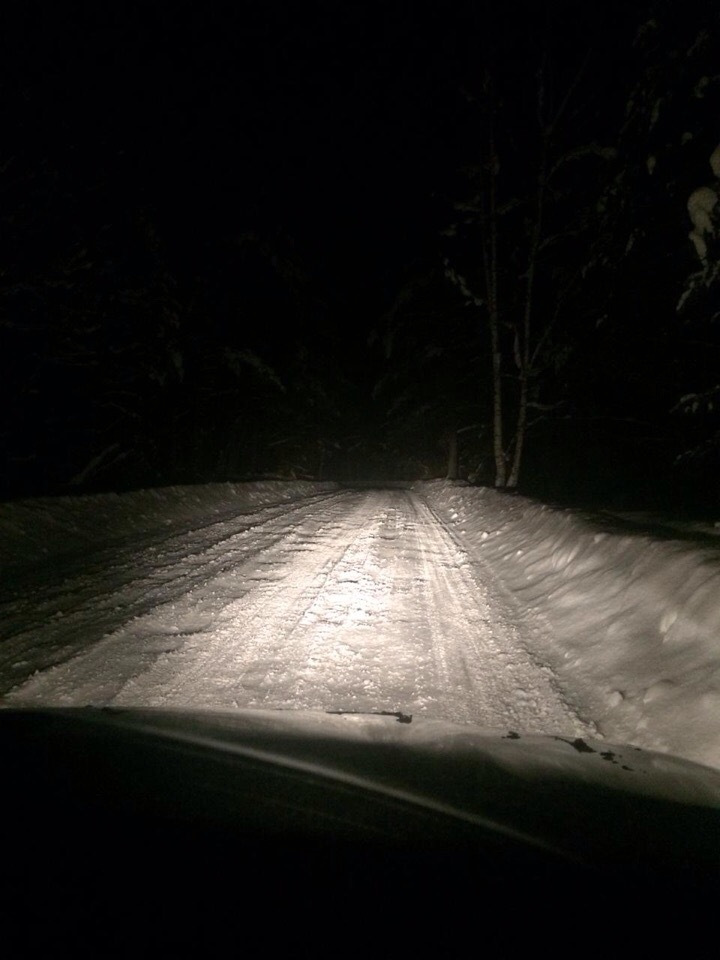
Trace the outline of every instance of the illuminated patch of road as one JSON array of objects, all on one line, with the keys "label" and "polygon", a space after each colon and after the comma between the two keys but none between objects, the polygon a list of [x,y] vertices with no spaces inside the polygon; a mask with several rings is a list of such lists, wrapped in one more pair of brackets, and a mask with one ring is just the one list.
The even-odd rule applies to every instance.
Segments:
[{"label": "illuminated patch of road", "polygon": [[[514,621],[497,603],[465,553],[422,501],[407,491],[371,491],[342,494],[275,520],[260,549],[236,554],[233,563],[218,564],[217,552],[193,560],[193,585],[184,595],[135,618],[69,662],[37,676],[12,694],[17,701],[223,708],[247,707],[365,711],[396,710],[457,721],[528,730],[591,733],[561,696],[550,670],[534,662],[524,649]],[[231,553],[233,539],[222,541]]]}]

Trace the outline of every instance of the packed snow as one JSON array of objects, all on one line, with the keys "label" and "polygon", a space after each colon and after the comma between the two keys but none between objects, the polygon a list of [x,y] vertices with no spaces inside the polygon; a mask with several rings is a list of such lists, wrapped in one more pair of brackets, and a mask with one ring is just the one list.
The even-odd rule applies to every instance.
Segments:
[{"label": "packed snow", "polygon": [[650,517],[606,515],[552,507],[493,490],[439,480],[391,489],[344,489],[332,484],[275,481],[171,488],[122,494],[39,499],[0,504],[0,693],[3,705],[95,705],[238,709],[246,708],[369,712],[392,711],[490,728],[627,742],[720,767],[720,540],[717,527],[659,524]]}]

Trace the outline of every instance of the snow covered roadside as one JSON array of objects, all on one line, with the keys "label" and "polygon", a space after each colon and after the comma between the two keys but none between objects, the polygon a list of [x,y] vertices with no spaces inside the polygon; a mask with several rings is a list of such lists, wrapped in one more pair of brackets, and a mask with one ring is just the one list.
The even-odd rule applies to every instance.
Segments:
[{"label": "snow covered roadside", "polygon": [[175,529],[185,529],[194,522],[204,525],[266,506],[297,501],[307,497],[336,490],[337,484],[302,481],[259,481],[244,483],[222,483],[168,487],[134,491],[122,494],[106,493],[92,495],[36,498],[0,504],[0,573],[4,576],[38,564],[49,564],[74,554],[83,553],[133,538],[135,542],[149,537],[161,530],[171,533]]},{"label": "snow covered roadside", "polygon": [[[126,493],[34,499],[0,504],[0,696],[31,675],[74,657],[126,623],[158,606],[180,598],[220,566],[238,562],[238,557],[267,545],[268,535],[263,532],[298,509],[336,496],[336,484],[276,481],[239,484],[214,484],[145,490]],[[235,549],[230,549],[227,540],[235,536]]]},{"label": "snow covered roadside", "polygon": [[679,539],[660,539],[646,533],[619,531],[606,521],[578,511],[553,508],[493,490],[439,481],[415,485],[435,513],[448,524],[471,557],[488,567],[520,602],[547,622],[547,634],[532,638],[537,658],[547,662],[603,735],[612,740],[668,752],[720,768],[720,541],[716,550],[710,541],[700,545]]}]

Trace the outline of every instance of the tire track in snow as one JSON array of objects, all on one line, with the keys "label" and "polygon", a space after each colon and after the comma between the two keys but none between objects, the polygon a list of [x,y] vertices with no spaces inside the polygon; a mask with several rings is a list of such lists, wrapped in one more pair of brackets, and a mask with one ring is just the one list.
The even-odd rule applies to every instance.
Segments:
[{"label": "tire track in snow", "polygon": [[[291,707],[297,704],[287,696],[287,668],[301,669],[307,664],[308,651],[292,645],[291,638],[300,622],[319,597],[325,596],[326,583],[356,538],[371,525],[375,511],[373,504],[355,494],[346,494],[346,502],[331,504],[323,522],[315,520],[314,527],[294,530],[261,556],[268,573],[259,577],[251,589],[224,607],[216,625],[202,641],[182,651],[181,657],[160,661],[149,671],[125,685],[112,702],[123,704],[141,703],[154,706],[184,706],[189,705],[239,707],[276,706]],[[253,572],[240,567],[228,576],[243,582]],[[271,692],[279,692],[280,702],[274,702]]]},{"label": "tire track in snow", "polygon": [[132,618],[144,616],[161,605],[187,596],[192,589],[284,539],[294,518],[314,513],[320,501],[345,500],[343,492],[314,496],[295,503],[273,504],[185,530],[159,531],[150,536],[93,552],[82,565],[77,559],[67,570],[41,571],[20,595],[13,595],[0,602],[0,695],[21,684],[27,675],[26,664],[39,664],[42,670],[68,662],[107,635],[118,630]]},{"label": "tire track in snow", "polygon": [[522,646],[515,622],[494,601],[467,555],[425,503],[407,491],[344,492],[288,512],[234,553],[233,538],[223,538],[224,561],[211,548],[190,579],[185,595],[156,606],[69,662],[39,675],[12,694],[14,701],[223,708],[249,707],[301,709],[396,710],[461,722],[541,732],[591,734],[557,692],[548,669],[533,662]]},{"label": "tire track in snow", "polygon": [[[323,544],[322,531],[332,531],[335,513],[342,519],[355,507],[363,511],[359,524],[365,523],[370,509],[361,495],[345,492],[324,498],[323,506],[305,502],[229,538],[224,531],[199,557],[179,563],[178,579],[167,592],[173,599],[164,603],[156,602],[164,591],[151,581],[137,603],[145,609],[89,648],[39,674],[7,694],[6,702],[81,704],[133,703],[191,705],[207,701],[217,706],[227,705],[228,676],[235,679],[243,657],[251,665],[262,656],[262,637],[276,647],[284,625],[307,590],[309,602],[322,583],[322,567],[328,563],[328,554],[320,550],[316,584],[306,563],[297,561],[305,540],[314,538]],[[155,572],[163,583],[173,570],[160,565]],[[274,609],[281,625],[279,631],[275,620],[268,622],[268,609]],[[247,651],[239,648],[237,634],[247,640]],[[338,550],[347,545],[339,538]]]},{"label": "tire track in snow", "polygon": [[590,735],[595,732],[584,723],[560,695],[548,667],[537,664],[524,648],[515,623],[498,606],[466,553],[426,504],[416,497],[412,502],[424,535],[418,538],[425,575],[431,595],[427,615],[433,634],[433,647],[438,665],[439,681],[447,690],[450,710],[446,718],[489,726],[512,726],[528,731],[572,730],[579,734]]}]

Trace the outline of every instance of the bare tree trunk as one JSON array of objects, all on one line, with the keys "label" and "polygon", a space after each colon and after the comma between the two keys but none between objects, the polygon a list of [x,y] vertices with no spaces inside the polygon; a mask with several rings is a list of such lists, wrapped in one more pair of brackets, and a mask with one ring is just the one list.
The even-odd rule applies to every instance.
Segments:
[{"label": "bare tree trunk", "polygon": [[518,484],[527,428],[527,417],[532,360],[531,345],[531,325],[536,268],[541,239],[547,174],[548,130],[544,127],[536,200],[536,213],[531,240],[526,278],[526,291],[520,342],[516,357],[519,373],[519,382],[518,413],[512,467],[507,482],[507,487],[516,488]]},{"label": "bare tree trunk", "polygon": [[506,463],[504,446],[503,427],[502,363],[498,298],[497,228],[496,179],[498,171],[498,159],[496,154],[494,136],[491,129],[490,139],[489,174],[490,179],[489,192],[489,244],[487,238],[483,243],[484,272],[486,280],[486,292],[491,340],[493,397],[493,447],[495,466],[495,487],[502,487],[506,486]]},{"label": "bare tree trunk", "polygon": [[497,312],[493,311],[490,321],[492,346],[493,368],[493,447],[495,466],[495,487],[502,487],[506,486],[506,465],[503,438],[502,396],[502,358],[500,349],[499,326]]},{"label": "bare tree trunk", "polygon": [[456,430],[450,432],[448,439],[449,443],[447,477],[448,480],[457,480],[459,475],[458,435]]},{"label": "bare tree trunk", "polygon": [[533,285],[535,270],[536,247],[532,252],[528,273],[522,332],[522,343],[518,352],[519,382],[518,413],[512,465],[507,482],[507,486],[514,489],[518,484],[527,426],[527,413],[529,393],[531,314]]},{"label": "bare tree trunk", "polygon": [[517,489],[522,459],[527,423],[528,379],[526,375],[522,373],[520,382],[519,405],[517,428],[514,449],[512,467],[507,482],[507,488]]}]

